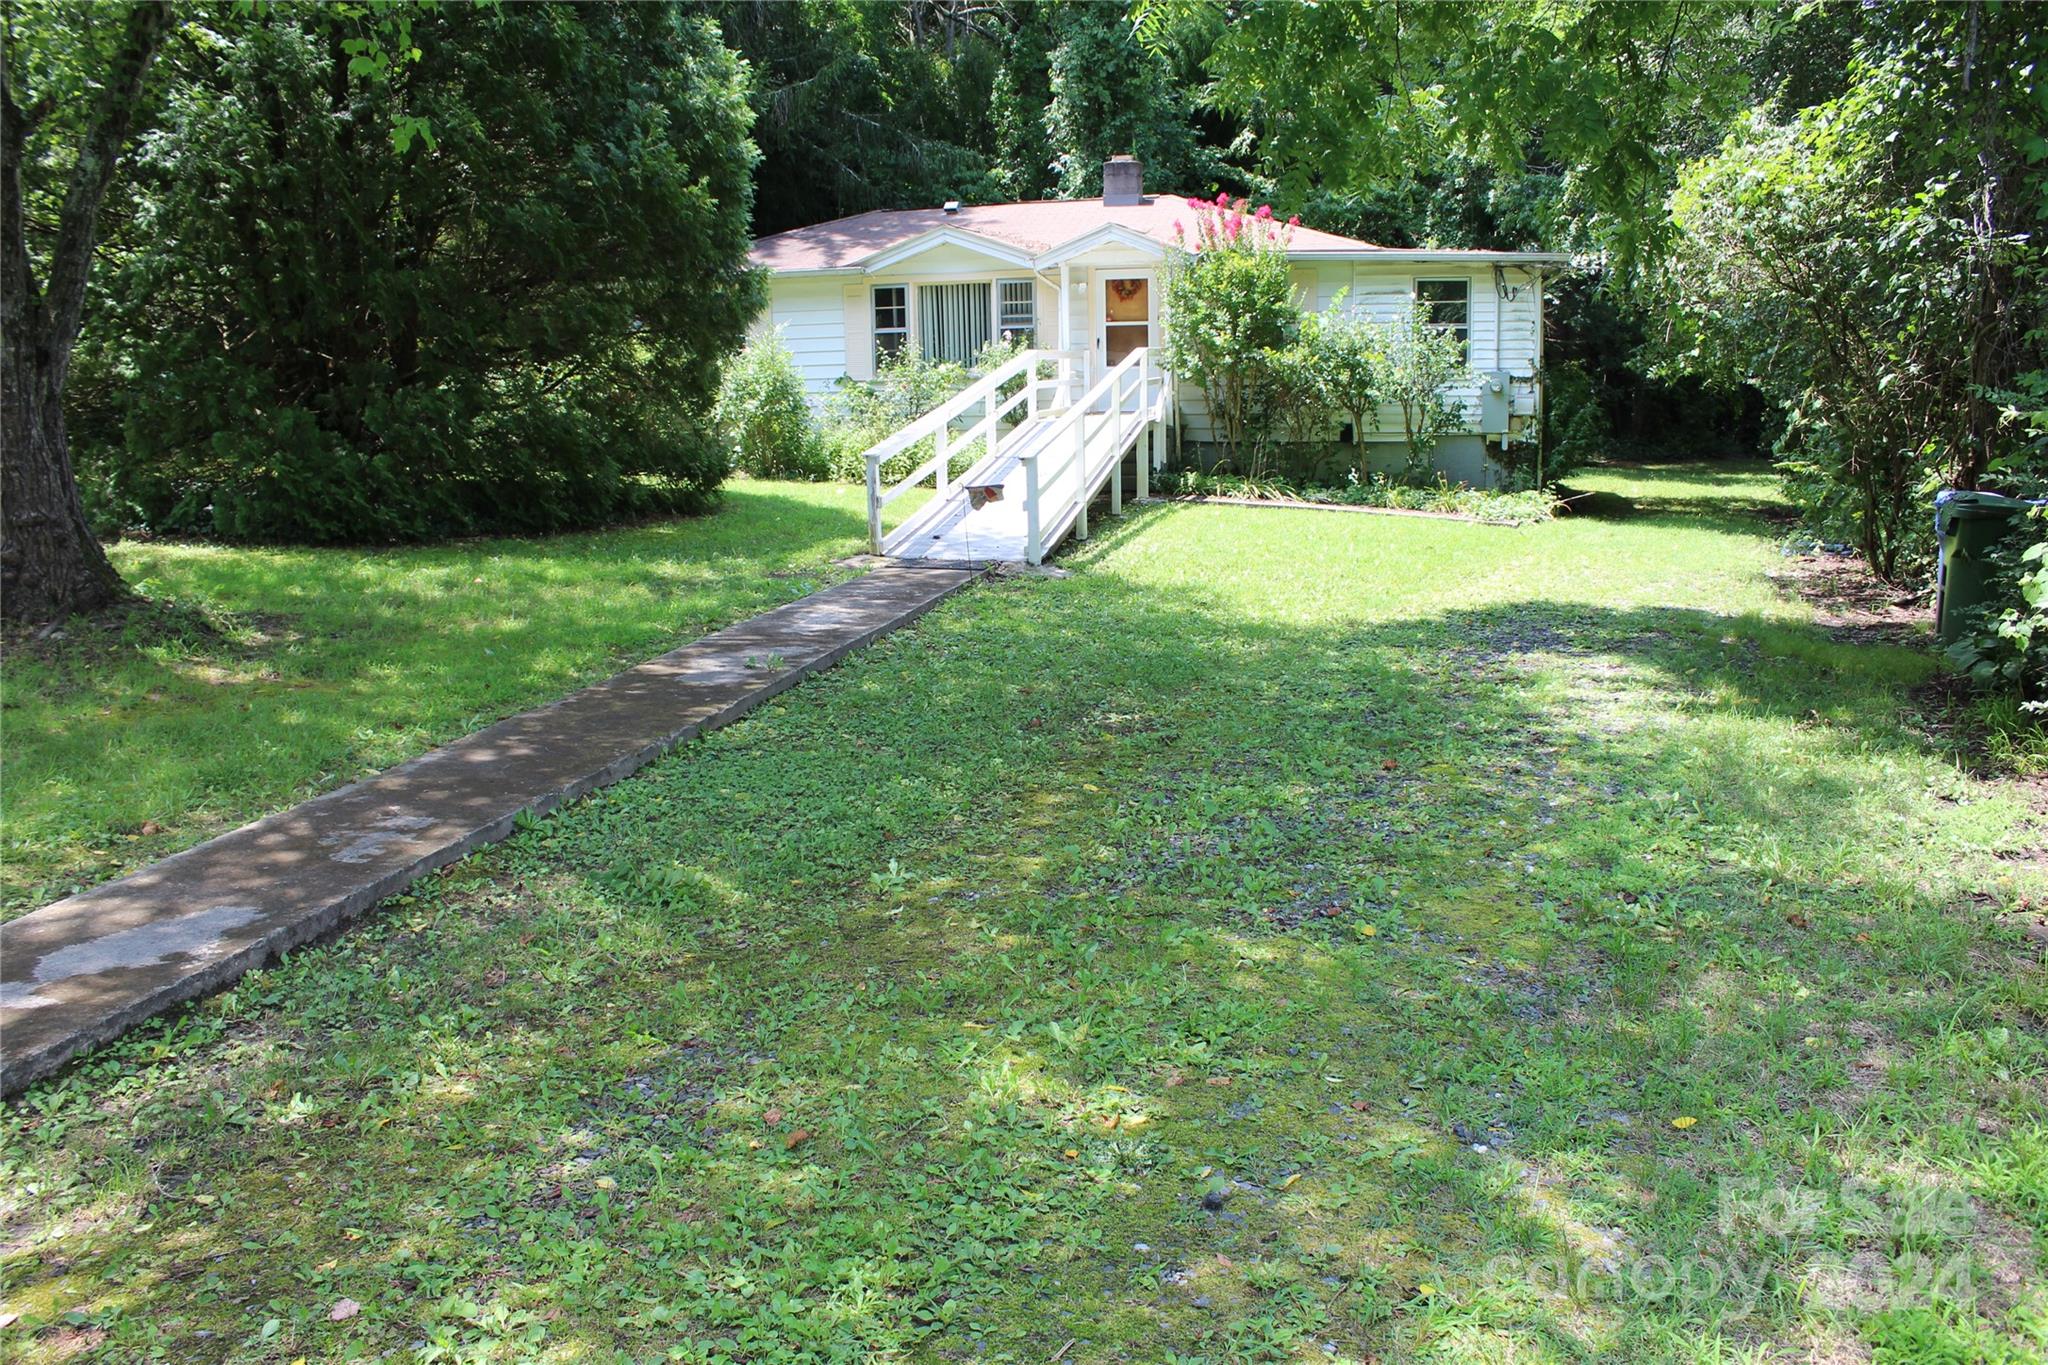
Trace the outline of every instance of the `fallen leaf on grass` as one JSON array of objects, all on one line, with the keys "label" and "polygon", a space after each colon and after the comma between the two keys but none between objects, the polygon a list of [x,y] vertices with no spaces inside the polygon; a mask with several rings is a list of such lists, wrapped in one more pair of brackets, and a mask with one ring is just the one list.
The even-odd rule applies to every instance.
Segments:
[{"label": "fallen leaf on grass", "polygon": [[342,1322],[356,1317],[361,1312],[361,1305],[351,1298],[342,1298],[333,1305],[328,1314],[328,1320],[332,1322]]},{"label": "fallen leaf on grass", "polygon": [[783,1117],[783,1111],[779,1108],[770,1108],[764,1112],[763,1119],[770,1126],[780,1125]]},{"label": "fallen leaf on grass", "polygon": [[811,1136],[806,1129],[798,1128],[789,1133],[785,1140],[785,1149],[790,1150],[809,1140]]}]

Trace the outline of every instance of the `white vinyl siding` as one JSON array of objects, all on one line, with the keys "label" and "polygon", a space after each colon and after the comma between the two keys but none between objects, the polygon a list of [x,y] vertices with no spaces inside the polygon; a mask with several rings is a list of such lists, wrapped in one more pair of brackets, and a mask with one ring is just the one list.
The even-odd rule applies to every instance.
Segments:
[{"label": "white vinyl siding", "polygon": [[762,320],[763,330],[777,331],[793,357],[809,393],[820,396],[830,393],[841,376],[852,372],[849,354],[849,311],[855,315],[862,355],[866,355],[867,289],[854,290],[856,301],[850,309],[843,299],[840,280],[792,278],[772,281],[770,304]]},{"label": "white vinyl siding", "polygon": [[917,290],[920,343],[923,354],[931,359],[968,365],[992,339],[991,284],[984,282],[964,283],[920,285]]}]

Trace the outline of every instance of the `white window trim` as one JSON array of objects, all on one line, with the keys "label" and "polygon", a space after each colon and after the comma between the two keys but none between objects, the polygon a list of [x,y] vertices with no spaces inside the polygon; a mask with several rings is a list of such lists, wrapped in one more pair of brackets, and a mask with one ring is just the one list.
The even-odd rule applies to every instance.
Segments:
[{"label": "white window trim", "polygon": [[1418,276],[1413,278],[1411,286],[1411,300],[1415,303],[1423,303],[1422,288],[1425,284],[1458,284],[1465,288],[1465,320],[1462,325],[1432,322],[1428,324],[1433,330],[1450,332],[1459,336],[1465,360],[1469,362],[1472,346],[1473,324],[1473,293],[1472,282],[1469,278],[1454,276]]},{"label": "white window trim", "polygon": [[1023,302],[1029,311],[1029,325],[1033,346],[1037,344],[1040,324],[1037,314],[1037,280],[1031,277],[999,276],[992,280],[993,315],[992,335],[999,343],[1005,332],[1003,290],[1009,286],[1021,286],[1025,295]]},{"label": "white window trim", "polygon": [[[913,286],[908,282],[895,283],[877,283],[870,287],[870,328],[874,363],[879,365],[884,354],[882,338],[886,336],[902,336],[902,351],[906,351],[916,343],[911,327],[915,314]],[[880,293],[886,290],[900,290],[902,295],[901,307],[903,316],[903,326],[883,328],[879,323]]]},{"label": "white window trim", "polygon": [[[876,361],[880,359],[880,338],[885,335],[903,335],[906,348],[918,348],[921,355],[922,340],[919,311],[918,291],[927,286],[981,283],[989,285],[991,338],[999,341],[1002,333],[1002,286],[1009,283],[1028,287],[1031,291],[1032,324],[1034,345],[1041,345],[1045,321],[1038,316],[1037,281],[1036,277],[1006,272],[947,272],[926,277],[870,280],[868,288],[870,333]],[[884,289],[904,289],[905,328],[884,330],[874,325],[875,294]]]}]

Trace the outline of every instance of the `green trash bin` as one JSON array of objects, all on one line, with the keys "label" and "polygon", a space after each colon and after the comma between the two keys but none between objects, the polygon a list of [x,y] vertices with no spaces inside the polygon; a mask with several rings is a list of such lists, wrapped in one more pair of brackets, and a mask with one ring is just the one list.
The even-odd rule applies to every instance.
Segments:
[{"label": "green trash bin", "polygon": [[1969,622],[1971,609],[1985,604],[1990,594],[1988,552],[2009,533],[2035,503],[1990,492],[1967,490],[1943,490],[1936,498],[1936,528],[1939,552],[1936,628],[1938,639],[1946,645],[1959,637]]}]

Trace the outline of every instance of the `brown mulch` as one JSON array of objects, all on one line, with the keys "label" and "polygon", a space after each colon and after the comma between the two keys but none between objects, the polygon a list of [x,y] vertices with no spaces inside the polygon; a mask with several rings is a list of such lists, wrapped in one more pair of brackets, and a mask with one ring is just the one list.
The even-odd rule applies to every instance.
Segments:
[{"label": "brown mulch", "polygon": [[1822,553],[1787,557],[1782,566],[1766,573],[1781,589],[1810,603],[1815,609],[1816,623],[1840,640],[1853,643],[1926,644],[1932,624],[1932,593],[1928,590],[1908,593],[1879,579],[1855,555]]}]

